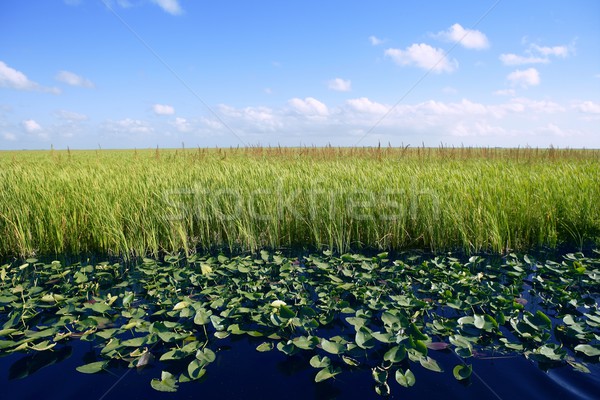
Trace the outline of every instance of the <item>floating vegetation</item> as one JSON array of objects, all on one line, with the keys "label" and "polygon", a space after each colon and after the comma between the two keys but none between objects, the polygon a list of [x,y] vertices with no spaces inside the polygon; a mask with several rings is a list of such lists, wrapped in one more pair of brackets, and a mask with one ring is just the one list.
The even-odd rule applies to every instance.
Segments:
[{"label": "floating vegetation", "polygon": [[[418,255],[393,260],[385,252],[372,257],[355,254],[333,255],[329,252],[295,259],[262,250],[259,256],[167,256],[161,261],[147,257],[137,263],[43,263],[35,259],[0,266],[0,354],[27,352],[34,354],[54,354],[59,362],[66,342],[74,340],[88,341],[94,345],[96,359],[76,368],[81,373],[99,373],[121,364],[140,369],[159,360],[164,370],[148,383],[157,391],[174,392],[185,382],[208,379],[219,350],[219,342],[230,335],[254,338],[257,352],[279,351],[287,355],[306,354],[316,383],[332,379],[350,369],[371,369],[376,393],[382,395],[418,384],[413,371],[421,367],[467,382],[474,372],[471,360],[484,352],[495,357],[522,355],[546,368],[569,365],[577,371],[589,372],[588,365],[600,361],[600,258],[577,253],[565,255],[561,262],[536,260],[511,254],[494,260],[476,256],[462,261],[449,255],[427,258]],[[436,359],[437,352],[454,352],[457,361],[452,370],[444,371]]]}]

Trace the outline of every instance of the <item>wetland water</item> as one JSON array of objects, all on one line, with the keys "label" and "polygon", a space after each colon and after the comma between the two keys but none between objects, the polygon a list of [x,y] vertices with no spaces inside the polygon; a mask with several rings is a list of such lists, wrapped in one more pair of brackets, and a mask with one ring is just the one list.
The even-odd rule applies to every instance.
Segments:
[{"label": "wetland water", "polygon": [[[600,393],[598,285],[600,262],[596,254],[567,254],[552,260],[516,256],[458,259],[451,256],[414,256],[395,259],[383,253],[374,256],[325,254],[297,258],[263,252],[257,256],[237,257],[216,256],[166,257],[162,260],[143,259],[136,263],[44,263],[34,259],[2,265],[2,290],[0,294],[0,379],[2,398],[29,399],[112,398],[196,398],[203,396],[226,398],[349,399],[378,398],[377,392],[389,392],[389,398],[506,399],[595,399]],[[156,358],[143,368],[134,368],[147,350]],[[462,379],[453,370],[464,363],[473,370]],[[413,373],[412,383],[396,378],[396,373]],[[173,377],[161,381],[163,370]],[[83,365],[91,369],[84,373],[78,371]]]},{"label": "wetland water", "polygon": [[[255,350],[256,344],[245,338],[228,344],[231,348],[217,351],[217,358],[204,381],[181,384],[176,394],[158,392],[151,388],[149,381],[160,375],[160,365],[155,365],[140,371],[123,367],[110,369],[106,372],[91,375],[81,374],[74,369],[93,358],[94,350],[89,343],[77,341],[55,351],[57,358],[65,358],[52,364],[53,358],[42,353],[26,355],[14,354],[0,359],[0,384],[3,398],[10,399],[157,399],[195,399],[200,398],[249,399],[361,399],[376,398],[371,371],[358,369],[344,372],[334,379],[319,383],[314,382],[314,369],[310,366],[308,357],[296,356],[289,357],[280,352],[260,353]],[[596,365],[591,366],[591,375],[574,371],[568,366],[544,371],[520,355],[514,358],[494,359],[473,359],[473,368],[478,376],[472,376],[467,384],[456,381],[451,375],[438,373],[419,368],[414,371],[418,383],[409,389],[392,382],[391,399],[464,399],[597,399],[600,393],[600,368]],[[436,359],[449,372],[458,360],[449,350],[436,353]]]}]

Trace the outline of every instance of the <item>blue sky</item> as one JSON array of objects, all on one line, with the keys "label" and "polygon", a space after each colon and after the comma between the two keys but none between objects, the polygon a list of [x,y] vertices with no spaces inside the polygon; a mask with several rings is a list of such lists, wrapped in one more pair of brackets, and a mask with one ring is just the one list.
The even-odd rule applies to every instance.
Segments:
[{"label": "blue sky", "polygon": [[547,146],[600,148],[600,4],[597,0],[549,1],[488,0],[484,1],[306,1],[78,0],[3,0],[0,4],[0,149],[99,148],[194,147],[261,145],[388,145],[521,146]]}]

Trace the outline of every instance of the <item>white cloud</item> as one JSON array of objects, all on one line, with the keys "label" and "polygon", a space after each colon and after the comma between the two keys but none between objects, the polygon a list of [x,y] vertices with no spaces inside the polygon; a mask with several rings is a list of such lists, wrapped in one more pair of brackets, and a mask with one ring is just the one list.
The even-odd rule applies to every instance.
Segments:
[{"label": "white cloud", "polygon": [[375,46],[382,44],[384,41],[381,39],[380,39],[373,35],[371,35],[370,37],[369,35],[369,40],[372,45]]},{"label": "white cloud", "polygon": [[190,132],[192,129],[191,123],[185,118],[181,117],[176,117],[174,121],[171,124],[180,132],[187,133],[185,132]]},{"label": "white cloud", "polygon": [[455,42],[466,48],[480,50],[489,48],[489,42],[487,36],[480,31],[463,28],[460,24],[456,23],[449,28],[448,30],[439,32],[431,36],[444,41]]},{"label": "white cloud", "polygon": [[74,73],[69,71],[62,70],[58,72],[55,78],[58,81],[66,84],[72,86],[87,88],[94,88],[95,86],[93,82]]},{"label": "white cloud", "polygon": [[516,70],[509,74],[507,78],[513,86],[517,86],[526,87],[539,85],[540,79],[539,72],[534,68],[529,68],[525,70]]},{"label": "white cloud", "polygon": [[35,120],[31,119],[27,120],[25,120],[21,123],[23,127],[27,133],[34,133],[38,132],[42,130],[42,128]]},{"label": "white cloud", "polygon": [[540,54],[546,56],[554,56],[558,57],[565,58],[570,55],[571,51],[568,46],[565,45],[548,47],[546,46],[540,46],[536,44],[532,44],[530,47],[532,51]]},{"label": "white cloud", "polygon": [[264,93],[269,95],[273,94],[273,90],[272,89],[267,87],[268,88],[264,88],[263,91]]},{"label": "white cloud", "polygon": [[173,15],[179,15],[183,13],[183,11],[178,1],[179,0],[151,0],[165,11]]},{"label": "white cloud", "polygon": [[585,113],[596,114],[600,114],[600,103],[596,103],[591,101],[585,101],[576,105],[575,108],[581,112]]},{"label": "white cloud", "polygon": [[[325,145],[329,142],[341,145],[354,145],[361,136],[369,131],[364,143],[373,144],[379,140],[397,145],[401,143],[436,145],[441,141],[454,144],[504,146],[511,145],[549,145],[574,146],[567,140],[560,142],[557,138],[568,138],[588,131],[591,136],[594,131],[593,125],[599,114],[578,114],[580,105],[584,102],[569,104],[567,108],[562,104],[551,101],[526,98],[501,98],[495,103],[481,103],[464,98],[459,101],[449,102],[430,100],[417,103],[403,103],[392,109],[389,105],[366,96],[345,100],[340,104],[316,103],[303,99],[291,99],[286,106],[270,108],[262,107],[237,108],[221,104],[218,110],[228,125],[247,143],[294,145],[301,143]],[[197,136],[231,135],[222,124],[213,118],[195,123],[193,133]],[[561,127],[566,126],[568,120],[570,130],[561,130],[565,136],[560,136],[549,124]],[[315,108],[328,111],[326,117],[317,115]],[[590,139],[596,146],[600,146],[599,139]]]},{"label": "white cloud", "polygon": [[[238,125],[241,121],[245,127],[252,127],[253,130],[262,131],[267,131],[272,132],[281,127],[282,123],[280,115],[277,115],[271,108],[265,107],[247,107],[239,109],[226,105],[222,104],[218,106],[220,114],[227,116],[228,126],[230,120],[237,120]],[[205,125],[212,129],[223,129],[224,127],[220,121],[214,120],[204,119]],[[238,130],[238,126],[229,126],[236,131]],[[297,99],[301,102],[303,100]]]},{"label": "white cloud", "polygon": [[167,105],[158,104],[154,104],[153,107],[153,112],[157,115],[165,116],[167,115],[171,115],[175,114],[175,110],[173,106]]},{"label": "white cloud", "polygon": [[61,119],[73,122],[79,122],[84,121],[88,119],[87,115],[75,112],[64,110],[59,110],[55,112],[56,117],[57,117]]},{"label": "white cloud", "polygon": [[543,100],[533,100],[526,98],[515,98],[510,100],[510,104],[506,107],[514,106],[521,111],[527,111],[532,112],[538,114],[540,113],[545,114],[556,114],[567,110],[562,106],[557,103],[551,101]]},{"label": "white cloud", "polygon": [[8,141],[15,141],[17,139],[16,135],[10,132],[7,132],[3,133],[3,138]]},{"label": "white cloud", "polygon": [[383,115],[389,111],[391,107],[380,103],[374,102],[365,97],[360,98],[347,100],[346,104],[354,111],[362,113],[375,114],[379,114]]},{"label": "white cloud", "polygon": [[533,56],[522,56],[514,54],[508,53],[510,54],[501,54],[499,57],[501,62],[505,65],[510,66],[526,64],[536,64],[540,63],[544,64],[549,63],[549,59],[541,57]]},{"label": "white cloud", "polygon": [[550,57],[556,57],[565,58],[574,53],[574,45],[569,46],[565,45],[555,46],[547,47],[549,46],[540,46],[536,44],[530,44],[528,48],[525,51],[525,56],[509,53],[504,53],[499,56],[500,61],[505,65],[509,66],[529,64],[545,64],[551,61]]},{"label": "white cloud", "polygon": [[331,80],[328,82],[328,88],[335,91],[339,91],[346,92],[351,90],[351,81],[349,80],[345,80],[340,78],[336,78]]},{"label": "white cloud", "polygon": [[58,95],[61,91],[57,88],[44,87],[28,79],[26,75],[19,71],[10,67],[4,62],[0,61],[0,87],[6,87],[18,90],[33,90],[46,92],[50,92]]},{"label": "white cloud", "polygon": [[502,90],[497,90],[493,92],[494,95],[501,96],[514,96],[516,95],[516,91],[513,89],[500,89]]},{"label": "white cloud", "polygon": [[145,121],[128,118],[120,120],[114,121],[108,121],[105,125],[106,130],[113,133],[118,134],[148,134],[153,132],[153,127]]},{"label": "white cloud", "polygon": [[288,104],[292,106],[298,113],[309,116],[327,116],[329,113],[328,107],[323,103],[312,97],[308,97],[304,99],[294,98],[288,101]]},{"label": "white cloud", "polygon": [[458,63],[455,59],[449,60],[444,51],[440,49],[435,48],[423,43],[418,44],[414,44],[403,50],[391,48],[385,50],[385,55],[390,57],[397,64],[402,66],[409,65],[414,65],[418,67],[438,73],[445,72],[452,72],[457,69]]}]

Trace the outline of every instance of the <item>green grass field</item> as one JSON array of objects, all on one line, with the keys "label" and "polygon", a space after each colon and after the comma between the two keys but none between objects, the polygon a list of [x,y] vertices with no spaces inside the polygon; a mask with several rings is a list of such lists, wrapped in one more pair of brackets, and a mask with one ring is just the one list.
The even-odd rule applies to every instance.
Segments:
[{"label": "green grass field", "polygon": [[461,249],[467,252],[521,250],[566,243],[579,246],[600,236],[600,214],[597,207],[600,196],[600,154],[599,150],[427,148],[258,148],[234,149],[122,150],[0,152],[0,256],[94,252],[124,255],[218,249],[244,250],[305,248],[338,250],[423,248],[436,251]]}]

